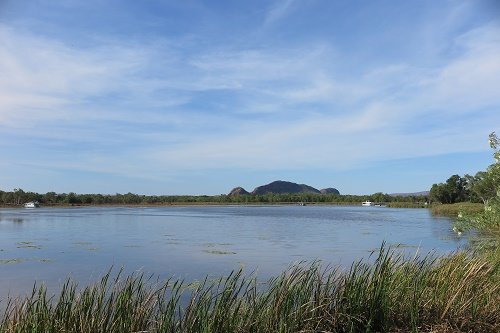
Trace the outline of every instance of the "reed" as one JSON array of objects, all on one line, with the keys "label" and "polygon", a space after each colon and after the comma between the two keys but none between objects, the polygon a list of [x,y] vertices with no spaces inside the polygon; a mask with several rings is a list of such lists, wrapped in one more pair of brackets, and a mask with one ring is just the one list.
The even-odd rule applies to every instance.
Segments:
[{"label": "reed", "polygon": [[0,322],[0,332],[109,332],[344,332],[431,331],[435,330],[491,332],[500,330],[500,298],[498,264],[461,253],[446,258],[416,257],[408,259],[382,246],[373,262],[357,261],[347,271],[340,268],[324,268],[317,262],[307,266],[299,264],[292,266],[280,275],[270,280],[263,286],[253,277],[244,276],[240,270],[216,281],[204,281],[195,287],[180,280],[168,280],[162,283],[155,283],[141,275],[124,276],[119,272],[113,279],[111,271],[95,284],[81,288],[68,279],[57,296],[48,295],[44,286],[36,286],[28,297],[7,300],[7,306]]},{"label": "reed", "polygon": [[456,218],[460,213],[465,214],[475,214],[480,213],[484,211],[484,205],[480,203],[462,202],[461,203],[447,204],[439,204],[431,206],[431,213],[435,215],[455,216]]},{"label": "reed", "polygon": [[391,208],[428,208],[428,207],[425,202],[388,202],[386,205]]}]

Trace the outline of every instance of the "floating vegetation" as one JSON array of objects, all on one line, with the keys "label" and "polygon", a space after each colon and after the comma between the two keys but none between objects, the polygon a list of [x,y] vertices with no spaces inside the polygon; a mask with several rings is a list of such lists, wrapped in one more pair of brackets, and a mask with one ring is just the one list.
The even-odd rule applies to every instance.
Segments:
[{"label": "floating vegetation", "polygon": [[28,242],[26,241],[24,242],[18,242],[17,245],[18,245],[17,248],[28,248],[35,249],[39,249],[43,248],[41,246],[36,244],[32,242]]},{"label": "floating vegetation", "polygon": [[237,254],[237,253],[232,251],[216,250],[204,250],[203,252],[209,253],[211,254],[224,255],[233,254]]},{"label": "floating vegetation", "polygon": [[18,264],[24,261],[24,259],[20,258],[13,258],[11,259],[0,259],[0,264]]},{"label": "floating vegetation", "polygon": [[17,246],[17,248],[26,248],[37,249],[41,249],[42,247],[38,245],[25,245],[21,246]]}]

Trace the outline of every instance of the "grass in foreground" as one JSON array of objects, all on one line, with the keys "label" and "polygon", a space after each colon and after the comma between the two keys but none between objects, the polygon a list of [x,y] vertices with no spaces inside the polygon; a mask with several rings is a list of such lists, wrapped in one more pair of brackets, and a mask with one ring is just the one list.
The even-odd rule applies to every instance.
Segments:
[{"label": "grass in foreground", "polygon": [[76,284],[70,281],[64,284],[58,296],[49,296],[43,287],[34,288],[32,295],[23,299],[8,300],[8,306],[0,322],[0,332],[218,332],[369,332],[408,331],[491,332],[500,330],[500,289],[497,264],[462,254],[436,260],[427,257],[407,260],[382,247],[374,263],[356,262],[347,272],[336,269],[323,269],[317,264],[306,267],[300,265],[292,267],[262,287],[254,278],[245,278],[239,270],[216,282],[205,281],[192,290],[182,281],[169,280],[161,284],[150,283],[142,275],[118,276],[112,279],[109,273],[97,283],[79,290]]}]

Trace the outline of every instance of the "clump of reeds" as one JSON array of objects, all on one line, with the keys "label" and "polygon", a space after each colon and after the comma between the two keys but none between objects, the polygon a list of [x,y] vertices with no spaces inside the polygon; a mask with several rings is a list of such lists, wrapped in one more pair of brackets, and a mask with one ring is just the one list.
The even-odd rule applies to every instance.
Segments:
[{"label": "clump of reeds", "polygon": [[193,288],[181,281],[168,280],[160,284],[151,282],[142,275],[116,276],[113,280],[108,273],[98,283],[80,289],[71,281],[66,282],[57,296],[49,296],[43,286],[34,288],[31,295],[23,299],[10,299],[0,323],[1,332],[179,332],[351,332],[430,331],[436,329],[454,331],[494,332],[500,330],[500,302],[499,277],[494,263],[460,254],[438,260],[429,257],[406,259],[383,246],[372,264],[362,261],[354,263],[348,270],[322,268],[317,262],[309,266],[295,265],[262,286],[253,277],[245,277],[240,270],[214,282],[204,281]]},{"label": "clump of reeds", "polygon": [[391,208],[428,208],[428,207],[425,202],[388,202],[386,205]]},{"label": "clump of reeds", "polygon": [[480,213],[484,211],[484,205],[480,203],[462,202],[461,203],[447,204],[443,204],[433,205],[431,208],[431,213],[435,215],[458,216],[460,213],[465,214],[475,214]]}]

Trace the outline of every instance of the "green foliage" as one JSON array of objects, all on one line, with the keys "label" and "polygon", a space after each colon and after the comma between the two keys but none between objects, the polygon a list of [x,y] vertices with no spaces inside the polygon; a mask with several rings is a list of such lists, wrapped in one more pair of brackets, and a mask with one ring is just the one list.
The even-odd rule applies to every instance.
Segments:
[{"label": "green foliage", "polygon": [[474,228],[485,231],[493,235],[496,240],[497,245],[500,238],[500,162],[498,149],[499,145],[499,140],[494,132],[489,135],[490,146],[494,151],[493,155],[495,159],[495,163],[489,167],[478,182],[483,188],[488,187],[488,190],[483,192],[488,194],[485,198],[484,210],[478,214],[462,214],[455,224],[455,229],[461,232],[462,231],[467,229]]},{"label": "green foliage", "polygon": [[500,231],[500,195],[490,200],[482,212],[478,214],[462,214],[456,224],[457,229],[462,231],[466,229],[473,228],[482,229],[480,230],[496,231],[496,232]]},{"label": "green foliage", "polygon": [[475,176],[466,175],[463,177],[456,175],[451,176],[445,183],[433,184],[429,194],[431,202],[439,202],[445,204],[468,201],[474,202],[480,199],[486,206],[491,198],[495,198],[500,188],[500,152],[497,150],[500,145],[500,141],[494,131],[489,136],[489,142],[490,146],[494,151],[493,155],[496,162],[488,167],[486,171],[478,171]]},{"label": "green foliage", "polygon": [[477,172],[475,176],[466,175],[469,190],[475,195],[482,200],[484,204],[487,204],[489,199],[495,196],[498,184],[498,179],[495,174],[494,169],[496,169],[495,165],[493,165],[488,168],[488,171],[481,171]]},{"label": "green foliage", "polygon": [[381,203],[397,202],[409,204],[414,203],[422,206],[428,200],[426,196],[391,196],[387,194],[377,193],[370,195],[346,195],[306,193],[294,194],[232,195],[199,196],[179,195],[171,195],[149,196],[130,193],[110,195],[96,194],[77,194],[72,192],[68,194],[64,193],[58,194],[54,192],[49,192],[45,194],[41,194],[19,190],[12,192],[0,192],[0,204],[7,205],[20,205],[28,201],[38,201],[42,204],[47,205],[157,205],[180,204],[268,204],[291,203],[358,204],[366,200]]},{"label": "green foliage", "polygon": [[470,200],[470,195],[468,189],[468,178],[457,175],[452,175],[445,183],[435,184],[432,185],[429,195],[432,202],[438,202],[448,204]]}]

